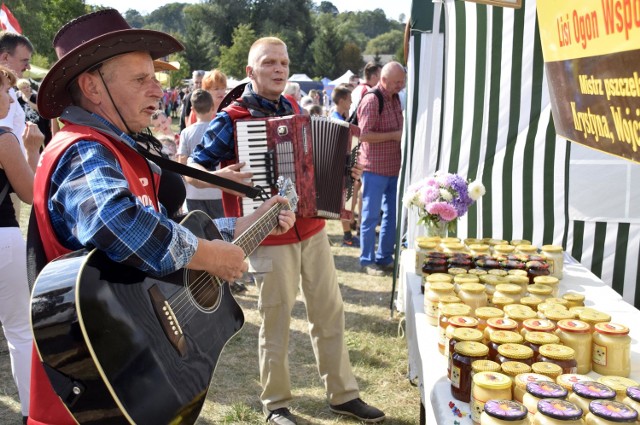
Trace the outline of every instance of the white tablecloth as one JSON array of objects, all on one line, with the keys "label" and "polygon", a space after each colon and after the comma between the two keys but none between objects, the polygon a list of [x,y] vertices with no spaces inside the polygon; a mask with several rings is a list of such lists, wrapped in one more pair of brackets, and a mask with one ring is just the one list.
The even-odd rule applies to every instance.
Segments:
[{"label": "white tablecloth", "polygon": [[[437,346],[437,328],[428,324],[423,307],[424,297],[420,290],[421,277],[415,273],[415,250],[405,250],[401,255],[400,275],[396,308],[406,314],[406,332],[409,354],[409,369],[410,379],[418,381],[421,399],[425,409],[425,416],[427,425],[453,425],[455,420],[462,425],[471,425],[472,421],[468,416],[470,412],[469,404],[454,399],[451,395],[449,382],[446,377],[446,358],[439,353]],[[614,322],[629,326],[632,339],[631,354],[632,369],[630,378],[640,382],[640,311],[622,299],[620,295],[604,283],[583,266],[569,258],[564,267],[564,275],[559,288],[560,294],[569,290],[586,295],[585,304],[611,315]],[[449,406],[450,401],[466,415],[462,418],[455,416]],[[599,377],[598,373],[590,372],[590,376]]]}]

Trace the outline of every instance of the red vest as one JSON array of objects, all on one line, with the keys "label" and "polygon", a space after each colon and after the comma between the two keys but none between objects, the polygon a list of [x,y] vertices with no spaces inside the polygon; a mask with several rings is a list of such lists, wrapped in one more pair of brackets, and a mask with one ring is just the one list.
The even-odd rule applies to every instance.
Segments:
[{"label": "red vest", "polygon": [[[160,175],[153,174],[145,159],[128,145],[88,127],[68,123],[54,138],[41,155],[34,182],[34,194],[33,207],[48,262],[70,251],[60,243],[51,224],[47,207],[51,178],[61,157],[72,144],[82,140],[96,141],[111,151],[122,168],[130,189],[145,205],[151,205],[158,211],[157,193],[154,188],[159,187]],[[32,357],[32,365],[30,398],[29,425],[75,425],[75,421],[53,389],[51,385],[34,346]]]},{"label": "red vest", "polygon": [[[260,244],[266,246],[279,245],[283,245],[300,242],[309,238],[321,231],[325,225],[325,219],[296,217],[295,225],[289,231],[284,234],[276,236],[270,235]],[[241,209],[241,198],[234,196],[223,191],[222,196],[224,212],[226,217],[239,217]],[[250,112],[245,108],[234,103],[223,109],[230,117],[232,121],[250,117]],[[220,167],[225,167],[229,165],[237,163],[237,159],[222,162]]]}]

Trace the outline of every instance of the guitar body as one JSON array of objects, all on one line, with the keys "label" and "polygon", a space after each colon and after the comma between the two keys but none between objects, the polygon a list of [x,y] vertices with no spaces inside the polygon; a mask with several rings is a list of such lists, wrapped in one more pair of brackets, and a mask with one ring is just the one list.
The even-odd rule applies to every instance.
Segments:
[{"label": "guitar body", "polygon": [[[73,252],[48,264],[39,275],[32,294],[32,325],[37,349],[54,388],[76,420],[83,424],[110,424],[129,423],[146,424],[195,423],[203,404],[219,357],[228,340],[240,330],[244,322],[242,311],[230,292],[228,284],[205,273],[181,270],[164,277],[152,277],[135,268],[111,261],[100,250]],[[198,237],[211,240],[220,239],[220,234],[207,214],[197,211],[188,215],[182,223]]]}]

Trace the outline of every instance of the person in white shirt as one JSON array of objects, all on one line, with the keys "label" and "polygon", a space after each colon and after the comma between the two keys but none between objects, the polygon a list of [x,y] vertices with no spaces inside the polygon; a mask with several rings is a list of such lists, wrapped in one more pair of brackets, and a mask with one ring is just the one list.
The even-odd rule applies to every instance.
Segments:
[{"label": "person in white shirt", "polygon": [[349,112],[349,117],[355,111],[362,97],[362,95],[375,86],[379,82],[382,66],[374,62],[370,62],[365,65],[364,72],[364,81],[356,86],[351,95],[352,103]]}]

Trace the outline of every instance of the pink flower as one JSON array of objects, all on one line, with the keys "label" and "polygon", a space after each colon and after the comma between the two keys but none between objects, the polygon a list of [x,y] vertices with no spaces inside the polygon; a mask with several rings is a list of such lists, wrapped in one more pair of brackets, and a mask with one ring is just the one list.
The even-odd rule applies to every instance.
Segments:
[{"label": "pink flower", "polygon": [[426,211],[430,214],[434,215],[438,215],[444,221],[451,221],[457,217],[457,212],[453,206],[445,202],[436,202],[426,205]]},{"label": "pink flower", "polygon": [[424,186],[419,193],[419,197],[420,201],[424,204],[428,204],[433,202],[437,200],[440,194],[439,188],[436,186]]}]

